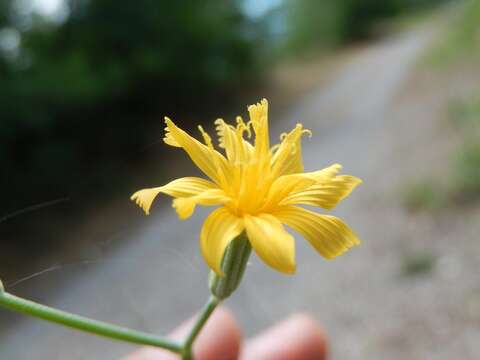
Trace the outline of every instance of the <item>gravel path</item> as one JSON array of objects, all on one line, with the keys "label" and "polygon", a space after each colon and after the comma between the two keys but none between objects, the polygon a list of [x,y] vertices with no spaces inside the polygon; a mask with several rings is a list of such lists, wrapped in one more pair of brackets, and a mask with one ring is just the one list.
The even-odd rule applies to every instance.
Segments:
[{"label": "gravel path", "polygon": [[[332,262],[322,261],[302,238],[297,241],[298,272],[292,278],[277,274],[253,257],[241,287],[227,304],[237,315],[248,336],[292,312],[309,311],[324,325],[331,337],[333,359],[474,359],[474,350],[480,351],[478,319],[474,321],[464,310],[465,299],[470,299],[476,281],[457,281],[464,272],[479,266],[478,260],[466,245],[459,250],[451,245],[452,229],[444,227],[440,235],[432,219],[412,218],[401,209],[392,193],[405,177],[422,172],[422,164],[432,152],[419,153],[415,148],[431,134],[431,126],[420,122],[424,109],[395,105],[394,99],[402,89],[417,59],[430,39],[430,33],[418,30],[385,41],[356,54],[332,82],[299,101],[284,118],[274,124],[278,133],[291,128],[298,120],[314,132],[314,138],[304,140],[306,169],[316,169],[337,162],[343,163],[345,171],[363,178],[365,183],[333,212],[347,221],[363,241],[362,245]],[[100,263],[70,276],[68,286],[48,302],[55,306],[93,317],[141,329],[163,333],[200,308],[207,296],[206,278],[207,269],[199,255],[197,239],[199,228],[208,210],[200,210],[189,222],[180,222],[171,209],[166,206],[164,211],[155,213],[141,226],[127,234],[131,239]],[[29,319],[12,327],[11,333],[0,340],[0,359],[115,359],[135,347],[82,334]],[[407,246],[423,248],[434,236],[441,269],[426,277],[407,279],[400,278],[401,255]],[[478,292],[471,305],[478,311],[480,299]]]}]

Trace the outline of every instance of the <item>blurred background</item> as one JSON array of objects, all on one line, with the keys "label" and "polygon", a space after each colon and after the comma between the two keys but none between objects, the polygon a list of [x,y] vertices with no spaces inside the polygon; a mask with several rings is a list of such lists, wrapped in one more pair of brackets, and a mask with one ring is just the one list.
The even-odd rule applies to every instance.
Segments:
[{"label": "blurred background", "polygon": [[[249,337],[293,311],[308,311],[328,330],[332,345],[332,359],[476,359],[480,351],[480,249],[478,244],[480,201],[480,0],[266,0],[152,1],[121,2],[110,0],[0,0],[0,151],[2,198],[0,205],[0,275],[8,291],[89,316],[161,334],[199,309],[207,295],[207,269],[198,251],[198,230],[208,210],[200,209],[191,221],[179,222],[165,197],[159,197],[148,219],[128,198],[139,188],[157,186],[177,177],[198,174],[181,151],[163,145],[163,115],[196,134],[197,123],[209,129],[217,116],[232,122],[236,114],[246,116],[246,105],[267,97],[270,102],[272,127],[275,138],[301,121],[315,136],[305,142],[306,169],[314,170],[339,161],[346,171],[364,179],[364,184],[333,213],[345,219],[363,240],[363,245],[331,263],[320,259],[300,237],[297,242],[298,274],[290,278],[275,273],[253,257],[242,286],[229,303]],[[116,359],[135,347],[78,333],[0,310],[0,358],[10,359]]]}]

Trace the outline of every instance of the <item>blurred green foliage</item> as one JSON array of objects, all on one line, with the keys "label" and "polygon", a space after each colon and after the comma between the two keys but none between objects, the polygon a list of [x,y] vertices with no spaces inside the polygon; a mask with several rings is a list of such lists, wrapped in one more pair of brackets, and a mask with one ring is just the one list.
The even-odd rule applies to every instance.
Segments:
[{"label": "blurred green foliage", "polygon": [[480,0],[464,0],[459,2],[460,6],[452,7],[452,15],[447,20],[449,25],[445,34],[439,40],[439,42],[428,57],[431,63],[442,65],[449,64],[457,60],[463,60],[467,56],[477,61],[480,54],[480,42],[478,41],[480,34]]},{"label": "blurred green foliage", "polygon": [[462,136],[462,141],[455,155],[453,167],[453,173],[451,177],[451,185],[452,199],[458,202],[470,202],[480,199],[480,101],[476,98],[468,101],[457,102],[451,106],[450,113],[450,118]]},{"label": "blurred green foliage", "polygon": [[[463,137],[463,142],[456,154],[452,178],[452,195],[455,200],[465,202],[478,201],[480,198],[480,97],[477,96],[457,104],[452,109],[450,116],[461,132]],[[467,55],[477,62],[480,54],[480,0],[466,0],[459,17],[455,19],[455,25],[449,36],[446,47],[451,55],[450,58],[457,59]]]},{"label": "blurred green foliage", "polygon": [[410,211],[435,211],[441,208],[445,201],[443,191],[437,186],[435,181],[421,181],[421,182],[410,184],[403,192],[403,205]]},{"label": "blurred green foliage", "polygon": [[406,277],[411,277],[430,274],[434,270],[436,262],[436,258],[433,253],[427,252],[420,252],[416,253],[409,253],[404,255],[402,259],[401,270],[401,274]]},{"label": "blurred green foliage", "polygon": [[451,161],[447,163],[448,169],[447,182],[442,184],[435,180],[424,180],[407,186],[403,193],[403,203],[406,208],[411,211],[423,210],[433,212],[451,204],[461,205],[480,200],[480,102],[477,98],[469,101],[456,102],[451,105],[449,111],[449,117],[460,137],[460,141]]},{"label": "blurred green foliage", "polygon": [[451,105],[449,111],[449,117],[458,130],[462,131],[466,136],[471,136],[475,138],[480,138],[480,99],[472,99],[474,100],[456,102]]},{"label": "blurred green foliage", "polygon": [[[449,117],[462,139],[452,161],[449,189],[449,199],[456,203],[466,203],[480,200],[480,97],[478,96],[454,102],[449,108]],[[441,38],[441,42],[430,55],[431,60],[442,65],[460,61],[462,65],[471,63],[477,64],[480,53],[480,0],[466,0],[461,2],[459,7],[452,8],[453,12],[453,19],[450,23],[446,34]],[[471,68],[475,71],[475,67]]]},{"label": "blurred green foliage", "polygon": [[[17,9],[23,2],[0,0],[0,29],[6,49],[0,53],[0,159],[3,169],[0,184],[9,191],[4,195],[0,209],[5,212],[39,201],[76,193],[80,187],[105,186],[94,191],[98,194],[105,193],[120,181],[120,177],[113,181],[107,178],[119,172],[108,170],[132,160],[145,144],[145,132],[154,125],[159,126],[163,114],[181,115],[210,106],[215,102],[224,104],[238,86],[257,74],[258,64],[255,27],[241,12],[236,1],[220,0],[196,1],[168,1],[140,0],[120,3],[114,0],[68,1],[69,14],[64,22],[56,23],[37,15],[26,15]],[[19,48],[8,48],[8,41],[15,41],[15,36],[21,38]],[[91,181],[92,174],[106,178]]]},{"label": "blurred green foliage", "polygon": [[478,37],[480,33],[480,29],[479,25],[480,21],[480,0],[465,0],[465,6],[460,17],[457,21],[457,26],[454,27],[453,34],[453,42],[455,42],[459,48],[467,49],[477,51],[480,49],[480,45],[478,42]]},{"label": "blurred green foliage", "polygon": [[445,0],[340,0],[333,1],[322,0],[287,0],[285,3],[287,15],[287,37],[285,45],[287,51],[295,53],[308,49],[336,45],[355,40],[363,40],[374,35],[379,22],[416,11],[426,9],[434,5],[446,2]]},{"label": "blurred green foliage", "polygon": [[468,141],[461,147],[457,154],[454,171],[453,181],[454,185],[454,198],[463,202],[472,202],[480,199],[480,138],[477,138],[477,141]]}]

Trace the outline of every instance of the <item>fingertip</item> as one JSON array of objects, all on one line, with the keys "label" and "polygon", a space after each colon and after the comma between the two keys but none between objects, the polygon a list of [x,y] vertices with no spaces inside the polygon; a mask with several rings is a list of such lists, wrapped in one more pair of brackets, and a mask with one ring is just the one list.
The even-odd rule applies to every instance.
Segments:
[{"label": "fingertip", "polygon": [[312,316],[306,313],[299,313],[293,315],[289,318],[290,322],[296,324],[296,327],[303,330],[306,335],[304,339],[304,345],[308,345],[310,350],[312,353],[319,354],[317,359],[326,359],[328,354],[328,345],[327,336],[325,330],[320,325]]},{"label": "fingertip", "polygon": [[267,330],[248,343],[245,349],[242,353],[242,360],[256,359],[269,360],[325,360],[327,357],[328,349],[326,336],[324,331],[319,325],[310,315],[303,313],[299,313],[291,316],[287,319]]},{"label": "fingertip", "polygon": [[240,352],[241,340],[242,337],[240,329],[231,311],[222,307],[216,310],[206,324],[204,329],[200,334],[194,346],[194,353],[199,360],[212,360],[216,359],[229,360],[234,360],[238,358]]},{"label": "fingertip", "polygon": [[[200,333],[194,344],[193,351],[197,360],[235,360],[239,357],[241,342],[241,331],[231,311],[225,308],[221,307],[216,309]],[[166,350],[150,347],[145,347],[126,357],[125,360],[174,360],[179,359],[179,356]],[[196,318],[195,316],[181,325],[172,332],[169,337],[173,340],[181,341],[185,339],[195,322]]]}]

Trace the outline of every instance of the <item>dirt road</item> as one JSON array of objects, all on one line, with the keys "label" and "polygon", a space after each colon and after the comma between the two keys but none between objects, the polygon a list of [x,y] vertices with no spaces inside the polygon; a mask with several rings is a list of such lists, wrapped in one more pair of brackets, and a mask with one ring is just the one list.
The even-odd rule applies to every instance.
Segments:
[{"label": "dirt road", "polygon": [[[359,52],[347,63],[330,84],[317,89],[297,102],[285,116],[274,123],[276,134],[289,129],[298,121],[313,131],[313,138],[304,140],[306,169],[317,169],[335,162],[343,163],[345,172],[360,176],[365,183],[333,212],[347,221],[363,241],[362,246],[331,262],[323,261],[300,236],[297,242],[298,270],[296,276],[286,277],[266,268],[256,257],[252,259],[241,287],[227,305],[233,308],[248,336],[294,311],[309,311],[322,323],[331,337],[333,359],[436,359],[469,358],[468,347],[459,356],[457,348],[464,348],[464,342],[453,344],[440,354],[436,353],[436,341],[443,339],[445,330],[442,316],[429,316],[431,312],[438,314],[446,310],[437,299],[449,293],[449,276],[427,280],[402,281],[398,279],[398,251],[409,222],[389,194],[404,174],[416,171],[407,158],[416,156],[414,150],[408,147],[410,131],[393,112],[395,99],[430,37],[429,31],[417,30],[384,41]],[[200,210],[189,222],[180,222],[172,210],[165,206],[164,211],[155,213],[141,226],[126,234],[131,240],[101,262],[71,276],[69,285],[49,303],[53,305],[92,317],[144,330],[165,333],[175,324],[198,310],[207,296],[207,269],[200,257],[197,239],[199,228],[208,210]],[[33,320],[29,320],[12,327],[11,334],[0,340],[0,357],[7,359],[115,359],[135,347],[82,334]],[[397,162],[400,147],[408,160]],[[460,341],[471,342],[468,334]]]}]

